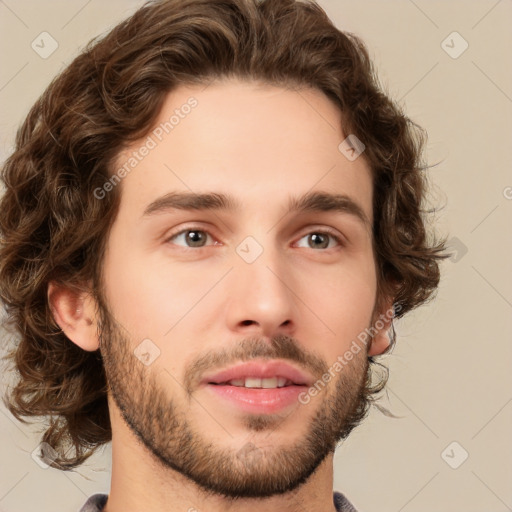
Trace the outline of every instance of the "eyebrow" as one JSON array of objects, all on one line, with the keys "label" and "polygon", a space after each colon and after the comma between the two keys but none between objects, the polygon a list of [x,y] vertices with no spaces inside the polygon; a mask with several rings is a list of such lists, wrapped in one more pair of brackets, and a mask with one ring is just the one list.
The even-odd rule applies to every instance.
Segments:
[{"label": "eyebrow", "polygon": [[[205,193],[183,192],[171,192],[160,197],[153,201],[144,210],[143,217],[146,217],[175,210],[202,211],[208,210],[221,211],[236,211],[242,209],[242,203],[232,196],[222,193],[213,192]],[[356,218],[367,229],[371,229],[371,223],[363,209],[356,201],[346,195],[320,191],[313,191],[298,197],[290,197],[288,203],[288,213],[327,212],[335,212],[348,214]]]}]

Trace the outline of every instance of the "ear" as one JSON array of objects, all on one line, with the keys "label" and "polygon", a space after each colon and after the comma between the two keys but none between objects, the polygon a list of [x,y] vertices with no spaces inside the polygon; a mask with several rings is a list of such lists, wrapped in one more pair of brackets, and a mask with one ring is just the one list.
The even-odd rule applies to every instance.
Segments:
[{"label": "ear", "polygon": [[67,337],[78,346],[87,351],[96,351],[99,347],[99,341],[97,332],[96,309],[96,304],[90,293],[84,291],[80,291],[51,282],[48,287],[48,301],[55,321],[59,326]]},{"label": "ear", "polygon": [[392,299],[384,301],[383,306],[374,317],[372,324],[373,331],[376,331],[372,339],[367,355],[370,356],[379,355],[385,352],[389,347],[391,343],[388,333],[392,325],[393,313],[393,303]]}]

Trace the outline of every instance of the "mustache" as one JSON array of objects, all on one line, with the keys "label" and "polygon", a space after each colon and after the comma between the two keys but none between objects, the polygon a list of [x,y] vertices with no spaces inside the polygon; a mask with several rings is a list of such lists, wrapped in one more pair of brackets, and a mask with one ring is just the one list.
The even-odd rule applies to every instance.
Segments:
[{"label": "mustache", "polygon": [[[270,338],[266,338],[259,336],[253,336],[238,340],[233,346],[208,351],[190,364],[185,369],[183,386],[189,397],[199,384],[205,372],[232,366],[240,362],[246,362],[257,359],[269,360],[278,359],[294,363],[301,368],[309,371],[316,380],[329,371],[329,366],[325,360],[311,351],[305,348],[293,337],[283,334],[279,334]],[[111,347],[121,343],[128,347],[130,339],[130,334],[115,318],[108,309],[107,304],[100,299],[99,304],[100,321],[98,327],[98,334],[100,341],[100,347],[105,346]]]},{"label": "mustache", "polygon": [[308,370],[314,376],[318,378],[328,371],[328,365],[323,359],[312,352],[300,347],[295,339],[286,335],[276,335],[268,342],[260,337],[253,337],[240,340],[232,347],[208,352],[200,357],[190,365],[186,372],[183,385],[189,396],[194,388],[198,386],[203,374],[207,371],[223,368],[237,363],[250,361],[255,359],[264,360],[280,359],[295,363],[300,367]]}]

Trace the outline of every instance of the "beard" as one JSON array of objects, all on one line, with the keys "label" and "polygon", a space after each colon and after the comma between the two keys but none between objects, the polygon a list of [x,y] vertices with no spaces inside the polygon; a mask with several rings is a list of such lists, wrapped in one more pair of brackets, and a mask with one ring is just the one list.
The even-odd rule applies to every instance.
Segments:
[{"label": "beard", "polygon": [[[271,444],[268,437],[288,418],[273,414],[243,414],[243,424],[248,433],[268,431],[264,448],[251,443],[229,449],[213,444],[208,439],[208,429],[190,422],[189,409],[169,395],[168,389],[156,378],[157,372],[141,363],[133,353],[135,345],[129,335],[124,336],[122,328],[104,306],[99,306],[100,322],[99,327],[100,347],[109,392],[122,417],[132,432],[166,470],[174,470],[195,483],[205,495],[215,495],[227,498],[264,498],[292,491],[305,482],[336,447],[367,415],[372,396],[370,367],[365,348],[360,351],[306,406],[297,402],[297,407],[315,407],[315,413],[308,421],[305,435],[291,445]],[[249,361],[253,359],[284,359],[309,370],[318,380],[330,368],[323,359],[303,350],[293,338],[280,334],[266,343],[260,338],[243,339],[230,350],[220,350],[203,356],[184,369],[184,380],[179,389],[183,389],[190,405],[202,373],[242,361]],[[289,423],[282,428],[292,428]]]}]

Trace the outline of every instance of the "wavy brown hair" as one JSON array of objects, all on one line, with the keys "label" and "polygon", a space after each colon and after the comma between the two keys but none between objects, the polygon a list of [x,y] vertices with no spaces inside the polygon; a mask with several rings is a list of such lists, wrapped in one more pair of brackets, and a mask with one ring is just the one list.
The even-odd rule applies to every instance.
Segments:
[{"label": "wavy brown hair", "polygon": [[179,85],[206,84],[215,79],[235,77],[285,87],[312,87],[324,92],[342,111],[344,133],[354,134],[367,146],[363,155],[372,170],[374,189],[374,216],[373,239],[377,270],[378,300],[393,296],[397,318],[430,299],[439,283],[439,260],[444,257],[445,241],[437,242],[426,232],[424,202],[427,184],[421,155],[426,136],[383,91],[363,42],[355,35],[338,30],[317,3],[288,0],[169,0],[149,2],[101,39],[95,39],[56,77],[31,109],[16,136],[15,150],[2,167],[1,177],[6,189],[0,203],[0,296],[7,313],[7,322],[15,331],[15,345],[8,355],[18,378],[3,400],[16,419],[41,415],[50,421],[42,440],[58,451],[53,466],[68,470],[84,462],[97,447],[111,440],[105,375],[100,351],[86,352],[70,341],[54,322],[46,296],[50,280],[77,289],[91,281],[98,291],[105,243],[119,206],[119,186],[100,200],[92,192],[111,177],[116,156],[127,145],[148,133],[167,94]]}]

